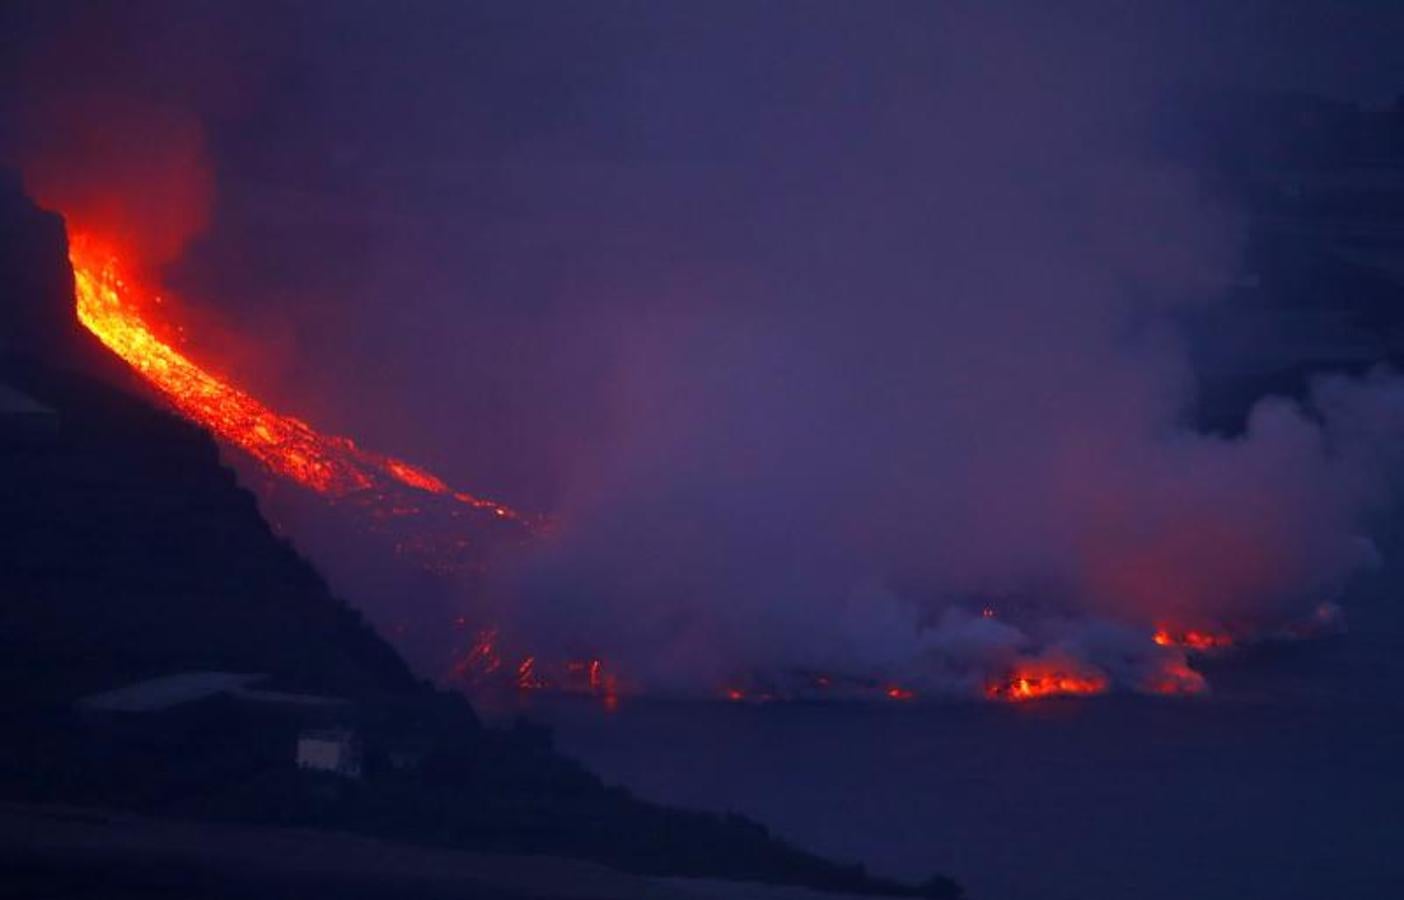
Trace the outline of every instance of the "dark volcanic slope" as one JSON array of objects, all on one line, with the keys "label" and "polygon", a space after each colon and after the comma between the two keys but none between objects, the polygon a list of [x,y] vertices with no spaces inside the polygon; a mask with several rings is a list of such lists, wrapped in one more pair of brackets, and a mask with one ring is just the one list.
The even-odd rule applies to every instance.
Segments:
[{"label": "dark volcanic slope", "polygon": [[13,186],[0,184],[0,384],[42,403],[53,415],[17,411],[14,397],[0,409],[0,674],[1,690],[33,700],[58,699],[131,679],[186,669],[219,669],[269,673],[301,688],[356,695],[408,689],[414,681],[396,654],[347,606],[331,595],[318,573],[264,523],[251,496],[222,464],[210,436],[143,400],[118,369],[76,323],[61,221],[35,209]]},{"label": "dark volcanic slope", "polygon": [[[268,527],[206,433],[160,409],[75,323],[63,228],[0,179],[0,701],[18,708],[0,745],[0,797],[137,810],[152,815],[324,828],[437,846],[587,858],[636,872],[778,882],[894,895],[959,896],[959,887],[940,876],[920,888],[870,877],[862,867],[834,864],[787,844],[741,816],[676,811],[637,800],[554,752],[537,728],[482,729],[463,699],[418,685],[395,652],[328,589],[314,569]],[[272,674],[284,687],[351,698],[340,714],[357,723],[368,749],[365,779],[354,781],[298,770],[291,751],[301,724],[296,713],[268,713],[224,698],[118,723],[75,713],[72,699],[142,677],[212,669]],[[79,893],[109,877],[123,878],[136,895],[198,891],[210,883],[202,870],[154,885],[140,856],[76,873],[68,887]],[[0,885],[45,886],[72,863],[11,847],[0,834]],[[279,876],[269,885],[245,874],[233,888],[217,877],[221,897],[271,889],[279,895],[304,895],[309,885]],[[421,764],[402,770],[388,763],[388,746],[411,739],[424,749]],[[363,884],[360,896],[403,896],[398,886]]]},{"label": "dark volcanic slope", "polygon": [[253,498],[220,463],[214,442],[195,428],[86,378],[15,364],[0,367],[0,378],[55,410],[56,423],[0,439],[0,497],[4,534],[0,547],[0,650],[5,682],[35,696],[36,681],[60,693],[111,686],[114,682],[186,669],[215,669],[271,673],[302,688],[352,694],[409,688],[413,679],[393,651],[353,611],[332,596],[314,569],[262,521]]}]

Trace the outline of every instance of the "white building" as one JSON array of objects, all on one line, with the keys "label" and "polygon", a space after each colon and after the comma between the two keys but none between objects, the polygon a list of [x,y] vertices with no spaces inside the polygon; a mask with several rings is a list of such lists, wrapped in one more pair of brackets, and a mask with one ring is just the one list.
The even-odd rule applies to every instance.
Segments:
[{"label": "white building", "polygon": [[361,747],[354,733],[345,729],[318,729],[303,731],[298,738],[296,760],[299,768],[333,773],[343,777],[355,779],[361,777]]}]

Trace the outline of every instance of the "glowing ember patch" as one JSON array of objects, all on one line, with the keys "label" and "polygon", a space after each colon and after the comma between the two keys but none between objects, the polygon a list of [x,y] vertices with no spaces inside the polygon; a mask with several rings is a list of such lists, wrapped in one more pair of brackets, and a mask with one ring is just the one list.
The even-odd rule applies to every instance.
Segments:
[{"label": "glowing ember patch", "polygon": [[884,692],[886,697],[893,700],[904,701],[914,699],[916,695],[913,691],[901,687],[896,685],[893,685],[886,688]]},{"label": "glowing ember patch", "polygon": [[490,511],[498,517],[522,521],[519,515],[504,505],[451,489],[441,479],[406,462],[360,449],[348,438],[321,434],[301,419],[275,412],[254,397],[210,373],[155,335],[141,315],[161,302],[127,278],[116,256],[87,235],[74,235],[69,254],[74,272],[77,315],[83,325],[170,400],[181,414],[214,432],[218,437],[244,450],[272,471],[320,493],[337,496],[374,489],[380,492],[393,483],[431,493],[449,496],[466,505]]},{"label": "glowing ember patch", "polygon": [[564,664],[564,676],[558,687],[565,692],[576,693],[586,693],[606,698],[617,694],[618,688],[617,679],[612,672],[607,672],[603,660],[595,658],[584,660],[571,660]]},{"label": "glowing ember patch", "polygon": [[1233,646],[1234,641],[1228,634],[1194,629],[1174,633],[1166,627],[1159,627],[1153,635],[1154,642],[1160,646],[1177,647],[1200,652],[1229,648]]},{"label": "glowing ember patch", "polygon": [[[494,675],[502,668],[502,660],[496,648],[497,630],[489,628],[478,632],[468,650],[453,668],[451,676],[472,683]],[[454,623],[461,627],[464,623],[463,617],[459,617]]]},{"label": "glowing ember patch", "polygon": [[[534,655],[521,656],[514,665],[504,658],[499,643],[499,634],[496,628],[486,628],[475,632],[471,642],[450,671],[449,677],[476,689],[495,690],[505,689],[528,692],[547,691],[564,694],[585,695],[599,699],[606,711],[617,711],[622,693],[620,679],[600,657],[562,661],[545,661]],[[468,620],[460,615],[452,621],[456,628],[463,628]]]},{"label": "glowing ember patch", "polygon": [[986,695],[992,699],[1020,702],[1056,696],[1096,695],[1106,692],[1109,686],[1107,678],[1100,673],[1064,671],[1042,665],[1032,664],[1015,671],[1005,678],[986,685]]},{"label": "glowing ember patch", "polygon": [[535,668],[535,656],[528,656],[520,662],[517,669],[516,686],[522,690],[539,690],[549,686],[547,682],[537,675]]},{"label": "glowing ember patch", "polygon": [[620,690],[617,677],[613,674],[605,671],[602,661],[598,659],[592,659],[589,664],[589,682],[590,692],[601,699],[604,708],[608,713],[618,710],[620,695]]}]

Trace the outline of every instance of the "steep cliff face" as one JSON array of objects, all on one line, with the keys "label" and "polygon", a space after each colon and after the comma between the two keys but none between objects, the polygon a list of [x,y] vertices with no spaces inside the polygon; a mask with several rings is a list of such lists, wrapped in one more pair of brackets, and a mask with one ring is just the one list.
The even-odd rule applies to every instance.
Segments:
[{"label": "steep cliff face", "polygon": [[53,411],[43,422],[0,412],[0,670],[0,682],[29,699],[54,699],[128,679],[183,669],[223,669],[264,672],[307,689],[353,694],[408,690],[415,683],[399,657],[349,608],[331,594],[315,570],[263,522],[251,494],[239,487],[210,436],[160,408],[75,321],[63,223],[29,203],[12,179],[0,179],[0,381]]}]

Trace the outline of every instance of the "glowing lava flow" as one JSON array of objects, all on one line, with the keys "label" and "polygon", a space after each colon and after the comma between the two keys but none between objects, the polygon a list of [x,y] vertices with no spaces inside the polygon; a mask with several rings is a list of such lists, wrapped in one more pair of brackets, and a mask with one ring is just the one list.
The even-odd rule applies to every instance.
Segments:
[{"label": "glowing lava flow", "polygon": [[1029,664],[1012,673],[1005,678],[986,685],[986,695],[991,699],[1019,702],[1055,696],[1102,694],[1108,690],[1109,684],[1106,676],[1095,672],[1081,673],[1061,670],[1034,664]]},{"label": "glowing lava flow", "polygon": [[213,431],[220,438],[243,449],[274,472],[320,493],[335,497],[360,492],[402,486],[443,496],[501,518],[523,522],[522,517],[507,506],[453,489],[437,477],[404,461],[363,450],[348,438],[321,434],[301,419],[277,413],[247,393],[214,376],[155,335],[141,315],[160,302],[128,277],[116,255],[88,236],[76,234],[71,241],[70,258],[73,267],[78,319],[105,345],[166,396],[181,414]]}]

